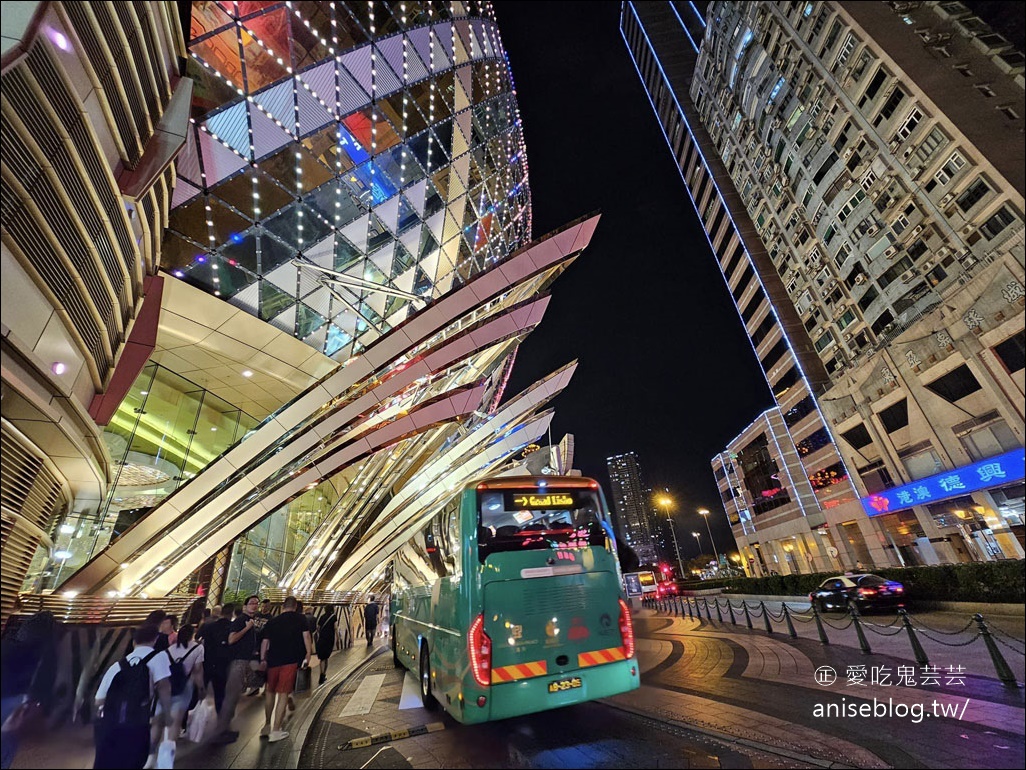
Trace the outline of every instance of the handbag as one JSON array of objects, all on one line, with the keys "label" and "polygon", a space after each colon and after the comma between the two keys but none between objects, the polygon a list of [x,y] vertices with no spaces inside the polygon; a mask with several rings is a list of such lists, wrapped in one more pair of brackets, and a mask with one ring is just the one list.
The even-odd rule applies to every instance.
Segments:
[{"label": "handbag", "polygon": [[300,693],[309,691],[311,686],[311,669],[307,666],[302,666],[297,671],[296,678],[296,682],[294,690],[295,693]]},{"label": "handbag", "polygon": [[216,711],[212,696],[200,701],[193,710],[189,712],[187,732],[187,739],[195,743],[201,743],[216,719]]},{"label": "handbag", "polygon": [[170,737],[170,728],[165,727],[163,739],[158,747],[156,764],[156,768],[163,770],[172,770],[174,766],[174,762],[176,750],[176,742]]}]

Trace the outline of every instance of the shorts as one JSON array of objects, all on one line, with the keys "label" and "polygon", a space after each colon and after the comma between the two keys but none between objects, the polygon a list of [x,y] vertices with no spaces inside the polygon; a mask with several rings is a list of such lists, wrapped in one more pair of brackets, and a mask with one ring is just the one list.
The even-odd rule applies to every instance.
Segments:
[{"label": "shorts", "polygon": [[272,667],[267,670],[267,691],[273,693],[286,694],[294,692],[297,674],[299,667],[297,663],[293,663],[280,666]]}]

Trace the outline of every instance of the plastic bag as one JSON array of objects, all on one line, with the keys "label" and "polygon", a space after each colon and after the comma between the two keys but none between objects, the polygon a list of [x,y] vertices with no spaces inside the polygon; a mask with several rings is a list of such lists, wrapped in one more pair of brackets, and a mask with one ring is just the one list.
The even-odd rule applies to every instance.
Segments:
[{"label": "plastic bag", "polygon": [[216,711],[213,698],[207,698],[200,701],[193,710],[188,713],[187,739],[195,743],[201,743],[209,730],[214,724],[216,720]]},{"label": "plastic bag", "polygon": [[294,693],[301,693],[309,691],[311,686],[311,669],[306,666],[302,666],[297,671]]},{"label": "plastic bag", "polygon": [[170,728],[165,728],[163,739],[158,747],[156,767],[161,770],[172,770],[174,766],[174,762],[176,750],[176,741],[170,737]]}]

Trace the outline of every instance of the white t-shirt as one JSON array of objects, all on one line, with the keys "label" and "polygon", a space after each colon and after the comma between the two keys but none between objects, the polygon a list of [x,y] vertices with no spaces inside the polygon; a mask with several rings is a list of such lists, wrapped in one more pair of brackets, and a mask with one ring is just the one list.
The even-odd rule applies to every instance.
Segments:
[{"label": "white t-shirt", "polygon": [[[167,656],[161,652],[151,657],[147,664],[150,674],[150,685],[152,694],[154,684],[170,677],[170,663]],[[110,686],[115,676],[120,669],[120,658],[106,672],[100,684],[95,697],[97,701],[105,700]],[[154,650],[149,646],[137,646],[126,656],[131,663],[138,663]]]},{"label": "white t-shirt", "polygon": [[183,661],[183,667],[186,675],[190,677],[197,664],[204,662],[205,648],[194,640],[190,640],[190,644],[184,648],[176,644],[171,646],[167,651],[175,661]]}]

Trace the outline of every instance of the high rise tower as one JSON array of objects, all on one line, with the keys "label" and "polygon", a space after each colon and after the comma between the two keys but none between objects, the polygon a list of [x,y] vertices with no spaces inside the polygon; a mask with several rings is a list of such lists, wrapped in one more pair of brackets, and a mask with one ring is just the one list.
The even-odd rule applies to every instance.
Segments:
[{"label": "high rise tower", "polygon": [[[1023,499],[1023,55],[961,3],[625,3],[620,26],[783,417],[783,425],[744,434],[712,462],[739,543],[749,559],[755,542],[779,549],[797,539],[808,561],[848,567],[868,549],[875,564],[927,563],[1022,555]],[[776,469],[773,484],[748,479],[735,459],[742,453],[751,469]],[[767,509],[761,494],[778,487],[798,504]],[[784,477],[795,449],[805,472]]]},{"label": "high rise tower", "polygon": [[607,458],[607,467],[610,479],[613,505],[621,527],[628,543],[638,555],[641,564],[654,563],[657,559],[657,553],[653,530],[650,500],[651,492],[643,483],[638,457],[634,451]]}]

